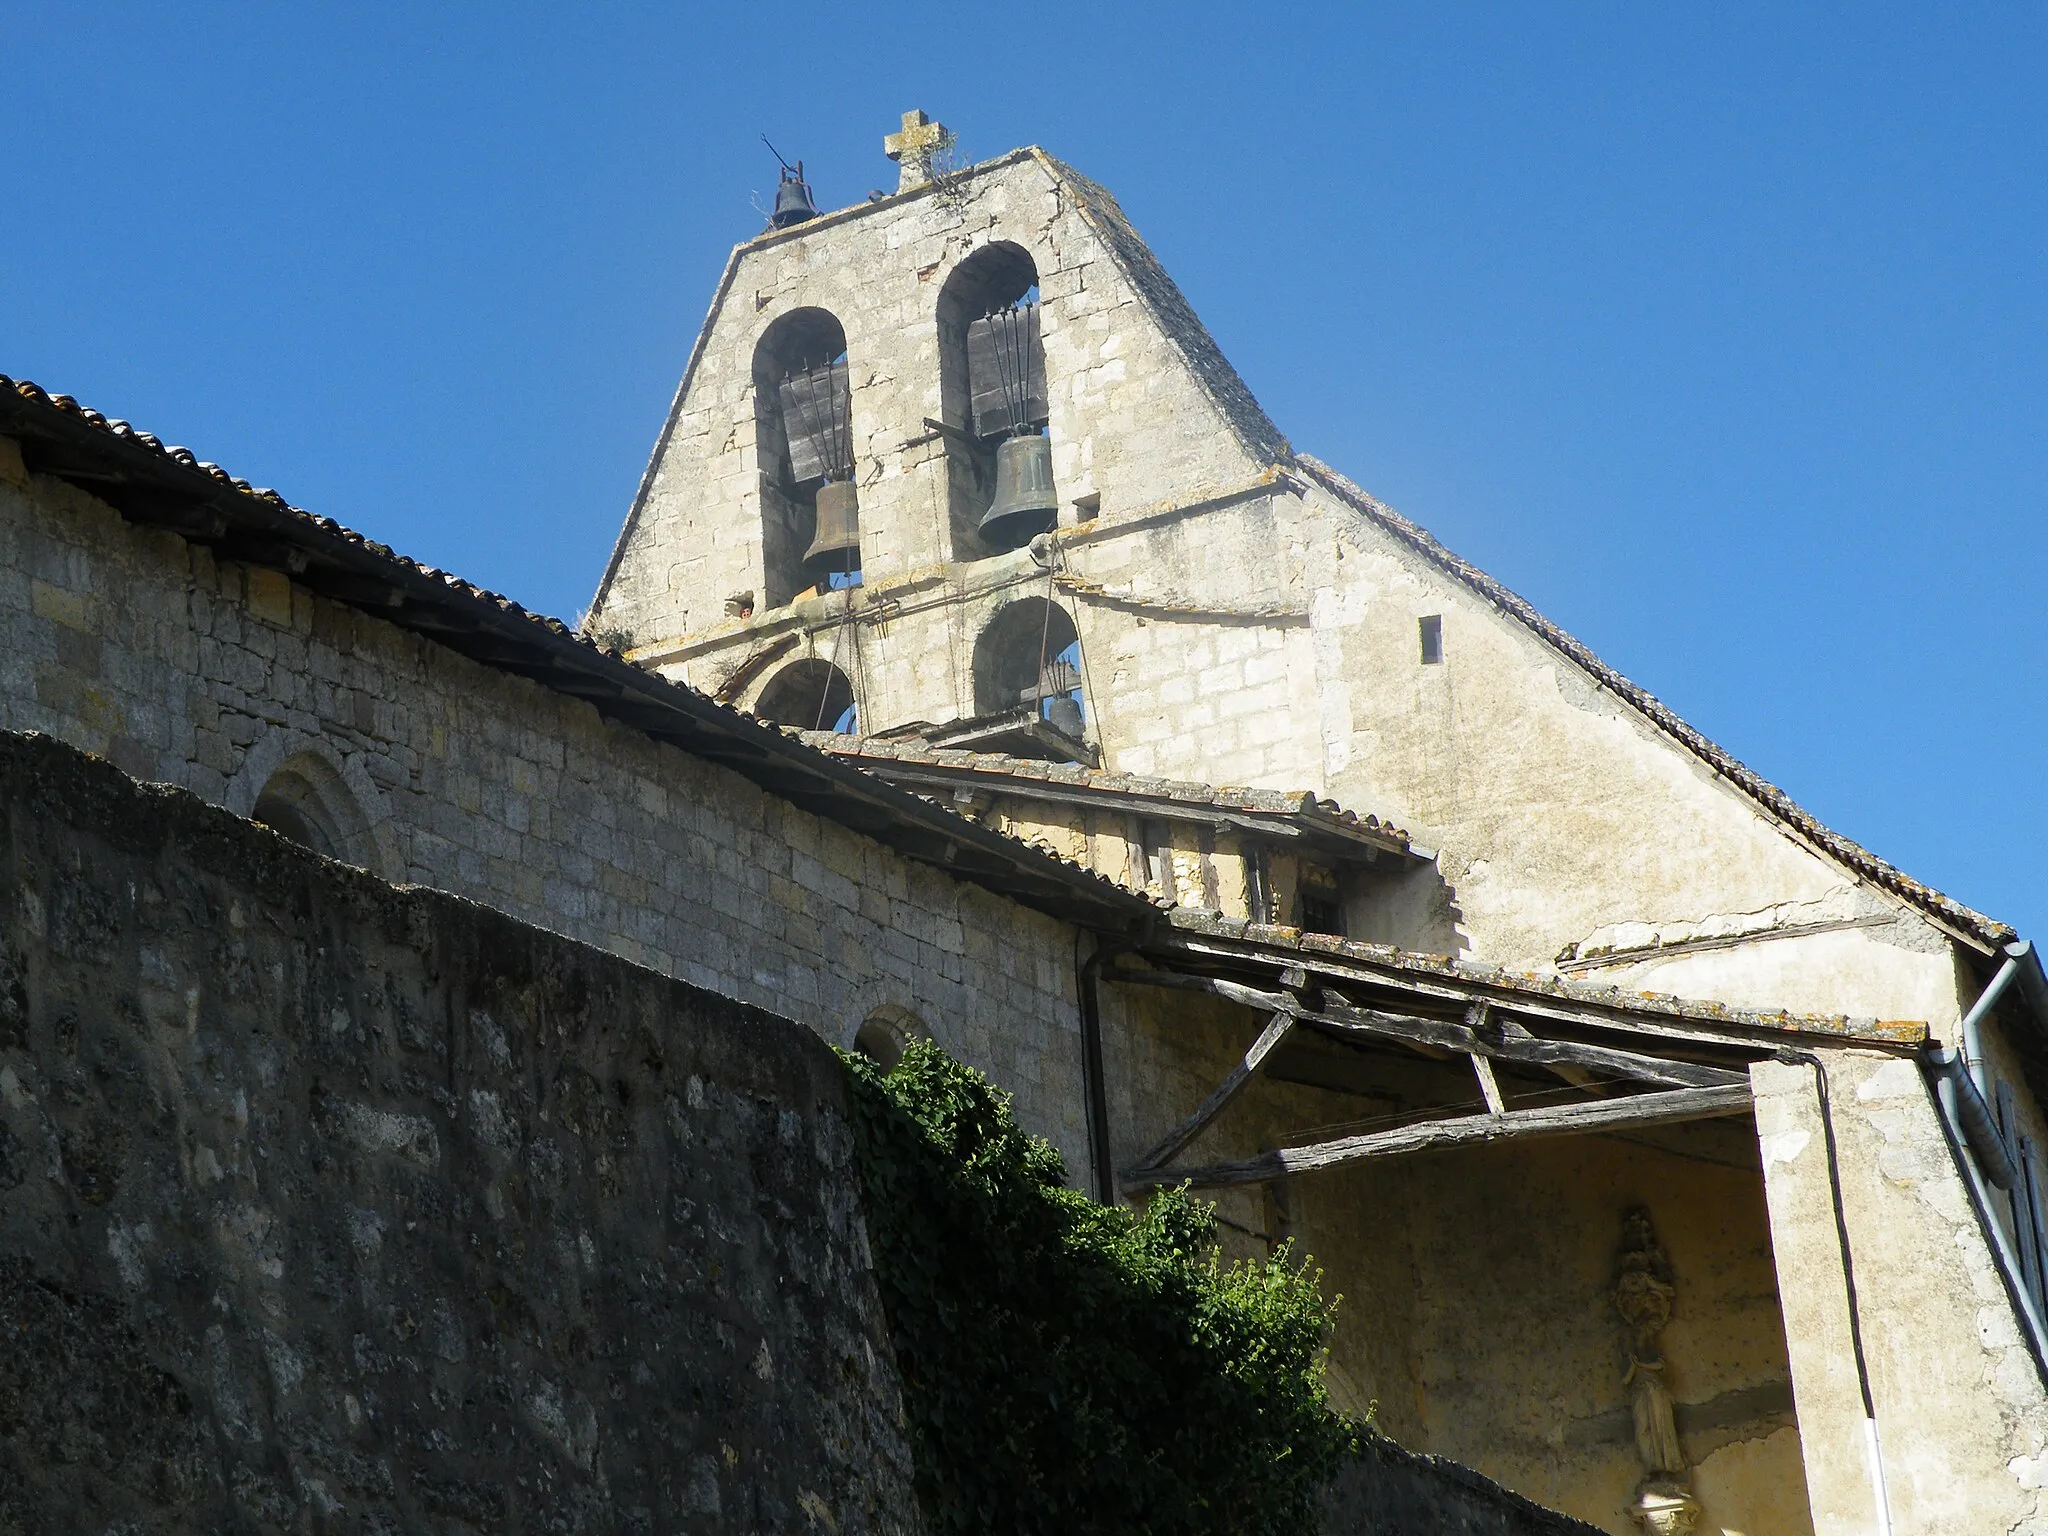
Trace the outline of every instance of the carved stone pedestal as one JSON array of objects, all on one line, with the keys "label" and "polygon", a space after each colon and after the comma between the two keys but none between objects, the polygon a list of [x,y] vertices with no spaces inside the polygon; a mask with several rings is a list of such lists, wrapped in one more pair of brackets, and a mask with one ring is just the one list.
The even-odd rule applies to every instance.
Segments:
[{"label": "carved stone pedestal", "polygon": [[1675,1481],[1651,1479],[1639,1487],[1636,1500],[1628,1510],[1653,1536],[1692,1536],[1701,1508],[1683,1484]]}]

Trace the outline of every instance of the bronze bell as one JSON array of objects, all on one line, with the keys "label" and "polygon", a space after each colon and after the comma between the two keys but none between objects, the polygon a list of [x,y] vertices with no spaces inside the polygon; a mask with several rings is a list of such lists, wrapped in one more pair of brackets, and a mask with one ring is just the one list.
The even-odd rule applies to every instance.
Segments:
[{"label": "bronze bell", "polygon": [[859,539],[856,486],[851,481],[827,481],[817,491],[815,537],[803,557],[804,564],[831,570],[854,570],[859,568]]},{"label": "bronze bell", "polygon": [[1076,742],[1084,739],[1084,718],[1080,702],[1072,694],[1058,694],[1046,701],[1043,710],[1043,717],[1048,725]]},{"label": "bronze bell", "polygon": [[802,162],[798,162],[794,171],[784,170],[778,185],[771,221],[771,226],[780,230],[817,217],[817,212],[808,186],[802,179]]},{"label": "bronze bell", "polygon": [[999,444],[996,453],[996,489],[991,505],[978,524],[978,534],[992,547],[1001,551],[1019,547],[1036,534],[1055,526],[1058,503],[1054,485],[1051,442],[1047,436],[1032,434],[1010,437]]}]

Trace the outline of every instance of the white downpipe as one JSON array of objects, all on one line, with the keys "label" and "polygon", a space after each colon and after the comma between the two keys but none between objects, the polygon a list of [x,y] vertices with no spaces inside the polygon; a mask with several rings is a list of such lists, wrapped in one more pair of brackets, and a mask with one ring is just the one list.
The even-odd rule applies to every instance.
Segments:
[{"label": "white downpipe", "polygon": [[1984,1058],[1982,1022],[2019,974],[2023,961],[2022,956],[2008,953],[2003,965],[1961,1021],[1958,1033],[1966,1069],[1987,1106],[1993,1102],[1992,1090]]},{"label": "white downpipe", "polygon": [[1865,1418],[1865,1438],[1874,1494],[1878,1536],[1892,1536],[1892,1524],[1877,1422],[1874,1418]]}]

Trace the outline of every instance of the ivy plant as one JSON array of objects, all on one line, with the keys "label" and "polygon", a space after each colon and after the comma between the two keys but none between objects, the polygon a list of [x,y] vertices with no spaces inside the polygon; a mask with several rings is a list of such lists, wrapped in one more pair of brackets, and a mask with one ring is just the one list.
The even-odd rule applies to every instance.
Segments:
[{"label": "ivy plant", "polygon": [[1329,1408],[1324,1381],[1325,1341],[1337,1302],[1321,1295],[1318,1271],[1284,1246],[1265,1262],[1224,1264],[1217,1257],[1213,1209],[1182,1191],[1160,1192],[1142,1213],[1101,1206],[1068,1186],[1059,1154],[1019,1128],[1008,1095],[928,1042],[915,1042],[888,1074],[864,1056],[847,1055],[870,1241],[903,1386],[920,1502],[931,1536],[1229,1533],[1244,1536],[1313,1531],[1315,1495],[1362,1432]]}]

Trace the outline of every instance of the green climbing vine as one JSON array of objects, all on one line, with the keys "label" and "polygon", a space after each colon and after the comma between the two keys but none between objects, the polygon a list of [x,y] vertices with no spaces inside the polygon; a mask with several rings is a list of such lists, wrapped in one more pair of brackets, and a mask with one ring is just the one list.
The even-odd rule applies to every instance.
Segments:
[{"label": "green climbing vine", "polygon": [[1229,1533],[1246,1536],[1313,1531],[1313,1498],[1360,1432],[1328,1407],[1323,1379],[1324,1341],[1336,1304],[1320,1295],[1318,1271],[1283,1249],[1267,1263],[1222,1266],[1215,1258],[1212,1209],[1180,1192],[1161,1193],[1143,1215],[1100,1206],[1066,1187],[1059,1154],[1018,1127],[1007,1095],[927,1042],[916,1042],[888,1075],[864,1057],[848,1056],[869,1233],[903,1383],[921,1504],[931,1536]]}]

